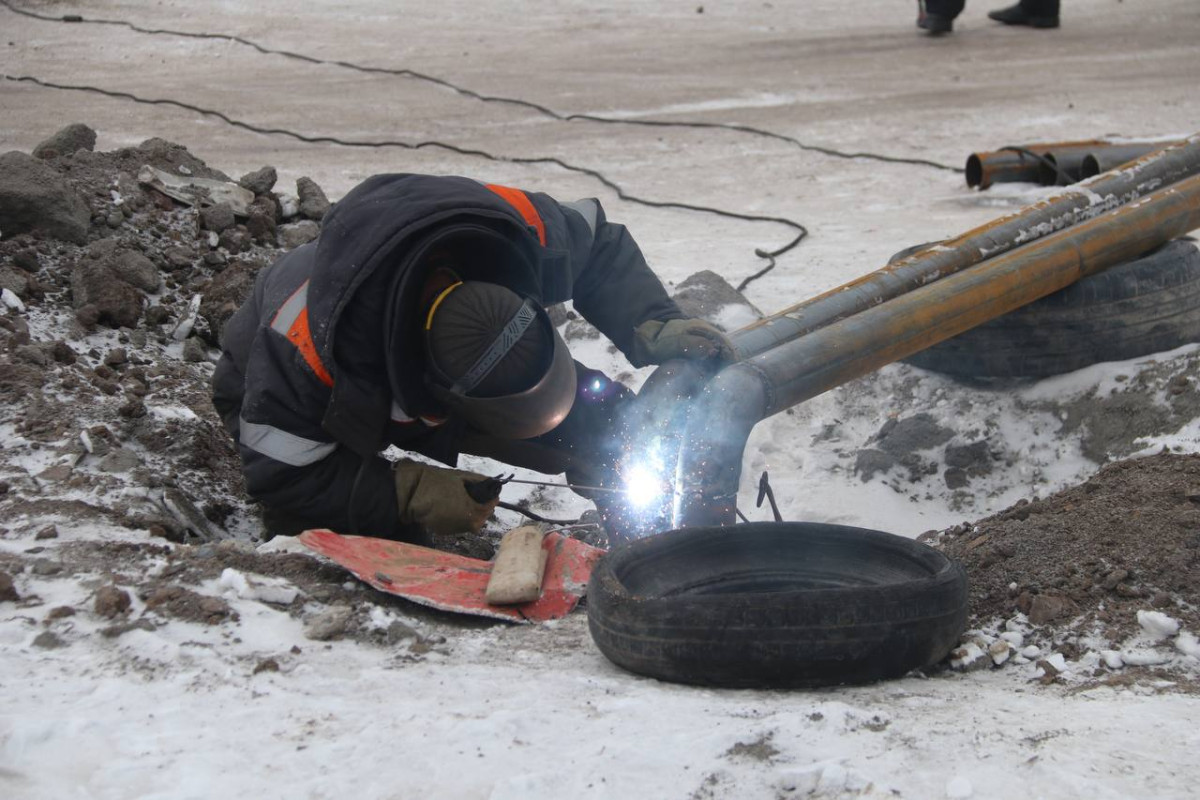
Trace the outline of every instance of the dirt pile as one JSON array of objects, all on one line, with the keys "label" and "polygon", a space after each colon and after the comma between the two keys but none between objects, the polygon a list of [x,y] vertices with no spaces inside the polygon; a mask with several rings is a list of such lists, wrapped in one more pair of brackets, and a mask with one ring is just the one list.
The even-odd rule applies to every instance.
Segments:
[{"label": "dirt pile", "polygon": [[[437,643],[402,625],[378,631],[370,622],[375,608],[408,605],[396,598],[365,591],[342,570],[303,554],[257,553],[251,543],[261,534],[256,507],[245,495],[237,452],[210,404],[209,387],[221,328],[251,290],[256,272],[290,249],[314,239],[329,202],[314,181],[301,178],[293,194],[278,190],[271,166],[233,180],[178,145],[158,139],[113,152],[93,152],[95,132],[74,124],[39,144],[33,155],[11,152],[0,157],[11,168],[0,171],[0,537],[20,542],[20,552],[0,553],[0,598],[26,615],[42,610],[35,647],[63,648],[82,636],[81,616],[100,621],[99,635],[112,638],[177,622],[240,626],[222,594],[250,595],[304,619],[307,639],[354,638],[389,645],[407,643],[407,658],[418,658]],[[66,580],[87,589],[88,603],[49,608],[31,587]],[[139,543],[76,539],[64,531],[77,525],[145,533]],[[439,616],[408,608],[406,613],[435,621]],[[277,654],[275,668],[295,654]]]},{"label": "dirt pile", "polygon": [[1011,656],[1038,659],[1055,652],[1063,657],[1063,665],[1043,664],[1051,678],[1072,662],[1076,677],[1102,679],[1125,667],[1139,667],[1154,672],[1176,668],[1195,677],[1200,656],[1196,633],[1200,631],[1200,455],[1162,454],[1108,464],[1086,483],[1031,502],[1024,501],[992,517],[921,537],[963,563],[969,576],[971,621],[979,629],[965,637],[967,644],[955,656],[965,665],[978,659],[986,665],[982,651],[991,648],[992,663],[1003,662]]},{"label": "dirt pile", "polygon": [[[275,169],[266,166],[235,183],[178,145],[157,139],[106,154],[91,151],[96,134],[84,125],[72,125],[39,144],[34,155],[6,152],[0,178],[0,280],[4,301],[0,324],[0,396],[5,444],[0,461],[0,486],[8,528],[52,514],[60,519],[97,517],[179,542],[217,539],[245,532],[253,513],[244,498],[237,457],[208,400],[208,386],[221,327],[249,292],[256,272],[286,250],[316,237],[319,219],[329,205],[319,187],[305,179],[294,195],[275,191]],[[218,183],[237,191],[245,203],[230,202],[210,188]],[[171,177],[165,187],[157,175]]]}]

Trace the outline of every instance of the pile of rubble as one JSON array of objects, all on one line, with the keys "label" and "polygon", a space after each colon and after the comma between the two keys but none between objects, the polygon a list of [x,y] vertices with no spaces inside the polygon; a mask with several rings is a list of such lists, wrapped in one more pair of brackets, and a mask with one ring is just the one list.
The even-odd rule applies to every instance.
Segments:
[{"label": "pile of rubble", "polygon": [[[246,496],[236,453],[210,402],[209,388],[221,328],[250,291],[257,272],[287,250],[313,240],[330,203],[318,184],[304,177],[292,193],[279,190],[274,169],[267,166],[233,181],[178,145],[158,139],[113,152],[94,152],[96,134],[85,125],[71,125],[27,153],[0,154],[0,536],[19,546],[0,553],[0,602],[14,603],[22,616],[44,609],[34,646],[60,648],[94,627],[105,638],[158,627],[174,620],[211,625],[239,625],[223,595],[202,586],[225,580],[225,595],[250,596],[303,617],[308,639],[351,638],[390,644],[407,641],[409,657],[418,657],[435,644],[399,622],[381,631],[372,621],[380,608],[402,605],[397,598],[365,592],[340,569],[302,554],[256,552],[253,543],[261,532],[256,509]],[[89,604],[48,607],[38,591],[61,580],[92,587]],[[109,540],[122,528],[133,534],[133,540]],[[100,532],[80,540],[83,529]]]},{"label": "pile of rubble", "polygon": [[295,195],[275,191],[275,170],[267,166],[234,182],[177,145],[158,139],[110,153],[94,152],[95,132],[74,124],[39,145],[31,155],[13,151],[0,155],[0,278],[4,309],[0,319],[0,396],[5,446],[0,457],[0,490],[8,522],[56,513],[71,518],[94,516],[177,541],[210,540],[234,536],[252,515],[244,497],[236,455],[210,404],[208,388],[221,327],[249,292],[257,271],[288,249],[315,238],[329,201],[312,181],[300,180]]},{"label": "pile of rubble", "polygon": [[968,669],[1033,662],[1045,680],[1120,682],[1148,676],[1195,688],[1200,674],[1200,468],[1200,455],[1160,454],[1108,464],[1085,483],[1031,502],[1023,501],[992,517],[921,537],[963,563],[968,573],[972,629],[952,657],[954,667]]}]

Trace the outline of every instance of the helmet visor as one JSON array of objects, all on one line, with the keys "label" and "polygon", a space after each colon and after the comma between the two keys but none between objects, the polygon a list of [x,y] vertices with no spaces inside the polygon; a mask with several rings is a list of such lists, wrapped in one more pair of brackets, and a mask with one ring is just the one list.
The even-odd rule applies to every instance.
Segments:
[{"label": "helmet visor", "polygon": [[429,359],[429,386],[431,393],[451,410],[481,431],[501,438],[522,439],[535,437],[554,429],[565,419],[572,407],[576,391],[575,367],[567,346],[540,305],[527,300],[522,309],[532,310],[533,318],[527,326],[540,330],[551,344],[538,375],[532,384],[519,391],[489,396],[472,396],[473,386],[479,382],[476,367],[486,363],[490,357],[502,362],[506,331],[501,330],[493,344],[473,367],[457,378],[452,378],[441,371],[433,357]]}]

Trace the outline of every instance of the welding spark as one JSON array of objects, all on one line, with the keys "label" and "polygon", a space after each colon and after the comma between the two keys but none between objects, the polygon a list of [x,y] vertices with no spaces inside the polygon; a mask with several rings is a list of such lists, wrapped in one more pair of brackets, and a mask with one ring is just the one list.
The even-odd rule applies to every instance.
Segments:
[{"label": "welding spark", "polygon": [[630,466],[624,476],[628,501],[635,508],[646,508],[661,498],[664,491],[662,476],[648,465],[639,463]]}]

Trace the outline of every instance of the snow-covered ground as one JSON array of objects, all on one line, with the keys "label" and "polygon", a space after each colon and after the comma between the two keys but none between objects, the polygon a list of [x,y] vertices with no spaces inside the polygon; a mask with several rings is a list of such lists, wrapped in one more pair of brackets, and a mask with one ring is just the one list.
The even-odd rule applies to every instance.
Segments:
[{"label": "snow-covered ground", "polygon": [[[718,691],[671,685],[628,675],[606,661],[591,643],[582,614],[536,630],[502,626],[459,630],[419,660],[406,649],[308,641],[296,620],[260,601],[236,598],[232,585],[224,590],[242,619],[237,628],[173,624],[154,633],[131,631],[106,648],[74,646],[42,653],[28,644],[38,626],[7,618],[1,627],[4,698],[0,779],[9,798],[188,798],[236,797],[373,798],[668,798],[887,797],[1188,798],[1196,791],[1196,698],[1141,690],[1096,689],[1072,695],[1039,687],[1030,668],[808,692]],[[48,606],[88,603],[86,588],[44,597]],[[279,671],[254,671],[268,657],[278,662]],[[99,625],[79,619],[79,634]],[[380,614],[384,629],[399,617]]]},{"label": "snow-covered ground", "polygon": [[[718,691],[665,684],[623,673],[593,646],[582,613],[538,628],[453,622],[391,604],[372,621],[381,632],[411,626],[424,647],[309,639],[301,623],[233,572],[203,588],[227,601],[241,621],[213,626],[182,622],[107,638],[98,632],[111,623],[89,612],[104,576],[72,582],[27,572],[16,581],[21,597],[39,596],[37,609],[0,602],[0,796],[16,798],[776,798],[780,797],[1187,798],[1200,794],[1200,699],[1159,686],[1071,689],[1038,684],[1035,664],[876,685],[802,692]],[[1008,29],[985,20],[986,3],[972,2],[949,38],[917,34],[911,4],[877,0],[778,2],[442,2],[190,3],[87,2],[10,3],[42,14],[128,20],[144,27],[238,35],[272,48],[437,76],[481,93],[531,100],[561,112],[629,119],[697,120],[752,125],[823,147],[961,165],[970,151],[1034,141],[1187,135],[1200,128],[1200,10],[1193,0],[1066,0],[1060,31]],[[522,106],[482,102],[412,77],[373,75],[262,54],[235,42],[138,33],[123,27],[43,22],[0,8],[0,72],[186,102],[259,125],[356,140],[442,141],[519,158],[551,156],[605,173],[632,195],[798,220],[812,234],[745,294],[766,313],[875,269],[902,247],[956,234],[1054,191],[1023,184],[969,192],[959,174],[922,165],[838,158],[753,134],[559,121]],[[760,424],[746,452],[744,499],[761,470],[768,469],[785,517],[877,527],[911,536],[976,518],[1078,481],[1097,468],[1038,401],[1114,391],[1133,365],[1116,363],[1002,392],[971,388],[898,364]],[[131,145],[153,135],[179,142],[232,176],[272,163],[284,182],[310,174],[335,198],[373,172],[420,171],[474,175],[567,198],[596,195],[633,232],[664,281],[678,283],[699,269],[714,269],[734,284],[761,267],[752,250],[786,243],[788,227],[625,202],[589,176],[550,165],[491,161],[436,149],[338,147],[249,132],[181,108],[0,80],[0,150],[28,150],[65,123],[83,121],[100,132],[99,150]],[[880,475],[865,483],[853,472],[854,454],[889,419],[918,409],[958,432],[985,431],[1017,460],[965,493]],[[60,524],[58,539],[0,538],[4,553],[135,538],[127,529]],[[584,342],[576,357],[613,375],[630,371],[603,344]],[[1200,453],[1198,422],[1144,443]],[[83,609],[53,626],[67,647],[36,646],[47,608]],[[557,510],[576,514],[588,506],[564,492]]]}]

